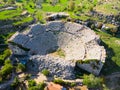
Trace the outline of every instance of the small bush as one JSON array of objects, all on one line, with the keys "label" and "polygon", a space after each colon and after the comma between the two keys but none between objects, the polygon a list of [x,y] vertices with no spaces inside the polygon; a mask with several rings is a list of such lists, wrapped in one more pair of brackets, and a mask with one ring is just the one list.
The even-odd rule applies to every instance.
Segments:
[{"label": "small bush", "polygon": [[24,65],[20,63],[19,63],[17,67],[18,70],[25,71],[25,65]]},{"label": "small bush", "polygon": [[36,86],[40,89],[38,90],[44,90],[45,86],[45,83],[41,82],[43,83],[40,83]]},{"label": "small bush", "polygon": [[73,11],[75,8],[75,2],[72,0],[70,0],[68,8],[68,10]]},{"label": "small bush", "polygon": [[60,79],[54,79],[53,82],[57,84],[64,85],[62,86],[66,85],[72,87],[73,87],[77,84],[73,82],[72,83],[70,82],[66,82]]},{"label": "small bush", "polygon": [[46,77],[47,76],[51,73],[46,69],[45,69],[43,70],[42,71],[42,75],[43,73]]},{"label": "small bush", "polygon": [[12,64],[5,64],[2,68],[0,72],[0,75],[4,78],[6,78],[8,74],[9,75],[12,71],[13,67]]},{"label": "small bush", "polygon": [[83,84],[87,85],[89,89],[90,88],[95,88],[103,86],[102,85],[103,80],[100,78],[93,76],[95,75],[89,74],[91,75],[85,75],[83,76],[84,80],[83,78]]},{"label": "small bush", "polygon": [[8,49],[7,48],[4,52],[4,59],[10,56],[11,55],[11,51]]},{"label": "small bush", "polygon": [[28,90],[44,90],[45,86],[45,83],[42,83],[38,84],[39,85],[29,87]]},{"label": "small bush", "polygon": [[87,59],[89,60],[85,59],[87,60],[78,60],[77,63],[82,64],[90,64],[90,62],[94,62],[98,64],[99,62],[99,60],[95,59]]},{"label": "small bush", "polygon": [[77,84],[73,82],[69,85],[72,87],[73,87]]},{"label": "small bush", "polygon": [[7,60],[5,60],[5,64],[10,64],[11,62],[9,59]]},{"label": "small bush", "polygon": [[11,54],[10,50],[8,49],[6,49],[0,56],[0,65],[3,65],[6,58],[8,58]]},{"label": "small bush", "polygon": [[64,85],[65,83],[63,80],[59,79],[54,79],[53,82],[57,84]]},{"label": "small bush", "polygon": [[102,22],[98,22],[96,28],[101,29],[103,24]]},{"label": "small bush", "polygon": [[18,78],[16,76],[12,84],[10,85],[13,87],[17,87],[18,86],[20,82]]},{"label": "small bush", "polygon": [[29,80],[28,82],[28,86],[31,87],[36,86],[36,82],[33,80]]}]

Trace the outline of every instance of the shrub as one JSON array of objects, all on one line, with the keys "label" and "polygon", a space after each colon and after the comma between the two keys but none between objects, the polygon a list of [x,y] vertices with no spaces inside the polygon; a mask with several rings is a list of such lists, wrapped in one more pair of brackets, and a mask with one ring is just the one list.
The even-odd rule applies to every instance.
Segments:
[{"label": "shrub", "polygon": [[4,52],[4,59],[10,56],[11,55],[11,51],[8,49],[7,48]]},{"label": "shrub", "polygon": [[90,64],[90,62],[94,62],[98,64],[99,62],[99,60],[95,59],[87,59],[89,60],[85,59],[87,60],[78,60],[77,63],[80,64]]},{"label": "shrub", "polygon": [[80,3],[77,7],[77,11],[82,11],[82,5]]},{"label": "shrub", "polygon": [[45,83],[42,83],[38,84],[39,85],[29,87],[28,90],[44,90],[45,86]]},{"label": "shrub", "polygon": [[45,23],[45,19],[44,16],[45,16],[43,12],[39,11],[36,11],[35,16],[35,17],[39,22],[40,20],[40,23],[44,24]]},{"label": "shrub", "polygon": [[77,84],[73,82],[69,85],[72,87],[73,87]]},{"label": "shrub", "polygon": [[95,25],[93,24],[89,27],[94,30],[95,29]]},{"label": "shrub", "polygon": [[72,0],[70,0],[68,8],[71,12],[72,11],[75,9],[75,2]]},{"label": "shrub", "polygon": [[33,87],[29,87],[28,90],[37,90],[41,90],[37,88],[39,87],[35,86],[31,86]]},{"label": "shrub", "polygon": [[95,75],[89,74],[91,75],[85,75],[83,76],[84,80],[83,78],[83,84],[87,85],[89,89],[90,88],[96,88],[101,86],[102,84],[102,79],[94,76]]},{"label": "shrub", "polygon": [[64,85],[66,85],[72,87],[76,85],[76,83],[72,82],[73,83],[62,81],[64,80],[58,79],[54,79],[53,82],[57,84]]},{"label": "shrub", "polygon": [[28,82],[28,86],[31,87],[36,86],[36,82],[33,80],[29,80]]},{"label": "shrub", "polygon": [[7,60],[5,60],[5,64],[10,64],[11,62],[9,59]]},{"label": "shrub", "polygon": [[59,79],[54,79],[53,82],[57,84],[64,85],[65,83],[63,80]]},{"label": "shrub", "polygon": [[1,76],[5,78],[5,77],[11,73],[13,68],[12,64],[5,64],[2,68],[0,72]]},{"label": "shrub", "polygon": [[24,65],[20,63],[19,63],[17,67],[18,70],[25,71],[25,65]]},{"label": "shrub", "polygon": [[36,86],[40,89],[38,90],[44,90],[45,86],[45,83],[41,82],[43,83],[40,83]]},{"label": "shrub", "polygon": [[3,65],[4,61],[4,60],[1,56],[0,58],[0,65]]},{"label": "shrub", "polygon": [[45,69],[41,71],[43,72],[42,73],[46,76],[47,76],[51,73],[46,69]]},{"label": "shrub", "polygon": [[4,60],[11,55],[11,53],[9,49],[6,49],[2,54],[1,56],[0,54],[0,65],[3,65],[4,64]]},{"label": "shrub", "polygon": [[16,77],[15,76],[13,83],[10,85],[13,87],[19,86],[18,85],[20,82],[18,78]]},{"label": "shrub", "polygon": [[101,29],[103,24],[102,22],[97,22],[96,28]]}]

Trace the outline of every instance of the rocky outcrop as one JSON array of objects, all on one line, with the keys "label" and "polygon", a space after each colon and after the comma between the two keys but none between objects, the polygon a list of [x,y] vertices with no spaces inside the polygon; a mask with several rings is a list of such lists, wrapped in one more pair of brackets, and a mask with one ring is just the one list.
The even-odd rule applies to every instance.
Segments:
[{"label": "rocky outcrop", "polygon": [[[105,59],[106,55],[104,47],[99,45],[100,40],[98,35],[95,34],[95,32],[88,28],[82,25],[70,22],[54,21],[43,25],[39,24],[32,25],[30,29],[31,30],[26,31],[22,33],[17,33],[8,40],[22,46],[23,47],[30,49],[29,53],[30,55],[37,54],[38,56],[31,57],[33,61],[37,62],[40,71],[44,68],[48,69],[54,74],[58,76],[60,75],[56,72],[55,71],[57,68],[61,75],[59,77],[68,78],[74,74],[72,73],[74,69],[76,61],[80,60],[84,60],[95,59],[98,61],[103,62],[105,62]],[[94,73],[91,68],[90,70],[84,69],[95,74],[98,75],[100,71],[102,67],[102,66],[97,70],[98,72],[98,73]],[[55,67],[50,66],[49,63],[54,64],[55,64]],[[62,69],[59,69],[62,68],[63,67],[65,72],[68,72],[69,70],[69,73],[64,73]],[[86,68],[86,66],[82,64],[82,69]],[[13,50],[14,50],[14,48],[10,48]],[[57,51],[60,50],[62,51]],[[59,55],[56,55],[57,54]],[[41,63],[38,63],[39,62]],[[58,66],[57,65],[58,63]],[[66,68],[67,67],[69,68]]]},{"label": "rocky outcrop", "polygon": [[46,19],[49,21],[51,21],[61,19],[69,17],[69,14],[68,14],[64,12],[60,12],[58,13],[47,13],[47,15]]}]

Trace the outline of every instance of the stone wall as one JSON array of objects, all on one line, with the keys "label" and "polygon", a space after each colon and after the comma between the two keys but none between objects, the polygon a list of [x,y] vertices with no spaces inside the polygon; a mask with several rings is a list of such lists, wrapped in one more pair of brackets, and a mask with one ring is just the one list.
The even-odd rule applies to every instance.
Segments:
[{"label": "stone wall", "polygon": [[96,18],[96,16],[101,20],[105,20],[105,23],[110,23],[118,26],[119,24],[120,26],[120,15],[105,15],[101,13],[94,11],[92,11],[91,14],[91,16],[95,16]]}]

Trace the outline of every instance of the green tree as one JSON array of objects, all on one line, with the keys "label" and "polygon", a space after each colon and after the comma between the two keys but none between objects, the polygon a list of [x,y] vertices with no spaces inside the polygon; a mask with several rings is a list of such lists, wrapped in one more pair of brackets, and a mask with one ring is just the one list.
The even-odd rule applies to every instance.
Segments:
[{"label": "green tree", "polygon": [[5,64],[2,68],[0,72],[0,75],[4,78],[12,72],[13,67],[11,63],[7,64]]},{"label": "green tree", "polygon": [[9,59],[7,60],[5,60],[5,65],[8,64],[12,63],[11,62]]},{"label": "green tree", "polygon": [[88,75],[84,75],[83,78],[83,84],[87,85],[89,89],[90,88],[96,88],[101,86],[103,81],[101,78],[96,77],[92,74]]}]

